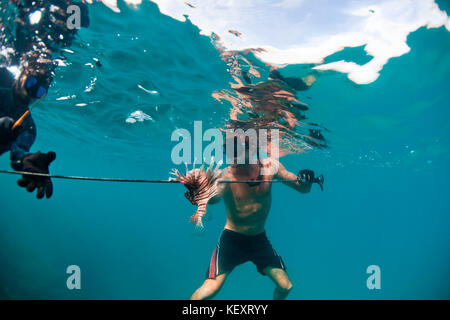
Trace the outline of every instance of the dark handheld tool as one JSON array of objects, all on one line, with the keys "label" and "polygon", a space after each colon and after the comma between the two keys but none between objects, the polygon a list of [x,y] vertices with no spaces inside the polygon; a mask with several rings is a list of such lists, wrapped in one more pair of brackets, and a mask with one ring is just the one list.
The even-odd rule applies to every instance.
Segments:
[{"label": "dark handheld tool", "polygon": [[324,191],[323,187],[324,181],[324,177],[322,173],[321,175],[320,175],[313,180],[313,183],[317,183],[320,187],[322,192],[323,191]]},{"label": "dark handheld tool", "polygon": [[322,174],[317,177],[315,177],[314,171],[306,169],[302,170],[300,170],[297,177],[300,182],[305,183],[317,183],[320,187],[323,192],[324,177],[323,174]]}]

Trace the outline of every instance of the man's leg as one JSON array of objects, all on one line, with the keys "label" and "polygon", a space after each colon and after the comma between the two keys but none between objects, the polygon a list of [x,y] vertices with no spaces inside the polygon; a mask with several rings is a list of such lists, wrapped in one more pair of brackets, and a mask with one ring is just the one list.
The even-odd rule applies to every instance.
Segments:
[{"label": "man's leg", "polygon": [[227,274],[220,274],[214,279],[206,279],[202,286],[196,290],[190,299],[193,300],[202,300],[211,299],[218,293],[224,282],[226,278]]},{"label": "man's leg", "polygon": [[274,292],[274,297],[273,295],[274,300],[284,300],[292,289],[292,284],[287,274],[283,269],[279,268],[269,267],[262,269],[266,275],[273,280],[276,285]]}]

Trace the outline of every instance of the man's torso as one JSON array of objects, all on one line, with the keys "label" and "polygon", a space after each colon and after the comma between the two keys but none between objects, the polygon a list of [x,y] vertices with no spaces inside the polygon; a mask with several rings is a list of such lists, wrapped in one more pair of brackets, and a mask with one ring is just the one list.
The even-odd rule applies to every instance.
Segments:
[{"label": "man's torso", "polygon": [[[229,183],[224,193],[224,197],[227,213],[227,222],[225,228],[231,230],[241,233],[251,235],[255,235],[264,231],[264,226],[271,207],[271,182],[264,182],[256,185],[251,185],[244,183]],[[256,167],[247,175],[241,175],[230,167],[225,172],[224,178],[234,181],[241,180],[272,180],[274,175],[263,175],[259,173],[261,168],[267,168],[271,165],[270,161],[262,161],[261,166]]]}]

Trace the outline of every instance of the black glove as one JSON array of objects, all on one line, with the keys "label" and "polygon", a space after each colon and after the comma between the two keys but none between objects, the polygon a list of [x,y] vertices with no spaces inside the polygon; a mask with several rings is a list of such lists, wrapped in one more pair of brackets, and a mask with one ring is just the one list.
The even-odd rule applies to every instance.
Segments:
[{"label": "black glove", "polygon": [[18,135],[18,130],[12,130],[13,124],[14,126],[14,121],[12,118],[8,117],[2,117],[4,118],[0,118],[0,145],[8,146],[13,142],[15,141]]},{"label": "black glove", "polygon": [[[22,167],[21,171],[30,172],[34,172],[38,173],[49,174],[49,165],[55,160],[56,156],[55,152],[50,152],[46,153],[36,152],[38,153],[29,154],[25,155],[22,160]],[[53,192],[53,186],[50,178],[46,177],[28,175],[24,174],[22,179],[18,180],[18,186],[26,188],[27,192],[32,192],[37,188],[37,198],[42,199],[45,194],[47,198],[50,198]]]},{"label": "black glove", "polygon": [[313,184],[311,183],[315,182],[315,176],[314,171],[306,169],[302,170],[300,170],[297,177],[300,182],[304,183],[308,183]]}]

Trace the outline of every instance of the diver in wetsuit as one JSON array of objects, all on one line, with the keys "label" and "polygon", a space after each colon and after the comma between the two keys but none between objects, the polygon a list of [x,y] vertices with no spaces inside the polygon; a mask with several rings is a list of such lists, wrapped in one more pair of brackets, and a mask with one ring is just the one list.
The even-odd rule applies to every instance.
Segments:
[{"label": "diver in wetsuit", "polygon": [[[26,117],[22,125],[13,130],[13,124],[27,109],[29,104],[39,98],[46,94],[48,87],[39,77],[24,74],[20,76],[18,80],[14,81],[7,70],[1,68],[2,84],[8,84],[0,89],[0,155],[10,150],[10,158],[12,168],[17,171],[21,171],[43,173],[49,174],[49,166],[56,156],[55,152],[43,153],[39,152],[35,153],[29,153],[31,147],[35,140],[36,134],[36,129],[35,124],[31,116]],[[31,193],[37,188],[37,198],[40,199],[46,195],[49,199],[54,191],[50,178],[25,175],[18,182],[19,186],[24,187]]]},{"label": "diver in wetsuit", "polygon": [[[55,66],[51,59],[51,54],[60,48],[70,45],[76,33],[76,30],[69,30],[64,21],[68,18],[67,10],[68,6],[74,4],[79,6],[82,14],[81,21],[81,26],[86,28],[89,24],[87,6],[82,2],[75,2],[68,0],[51,0],[47,1],[39,0],[11,0],[19,10],[13,43],[15,54],[12,61],[20,65],[21,73],[16,80],[6,67],[0,68],[0,155],[10,150],[11,167],[17,171],[31,172],[49,174],[49,166],[56,158],[55,152],[41,153],[42,152],[29,153],[31,147],[35,140],[37,131],[31,115],[27,116],[19,127],[13,129],[14,124],[28,109],[31,104],[45,96],[53,78],[52,74]],[[53,186],[50,178],[30,175],[24,175],[17,183],[31,193],[37,189],[37,198],[41,199],[45,196],[49,199],[53,192]],[[32,25],[28,17],[37,10],[41,11],[42,15],[40,20]]]}]

